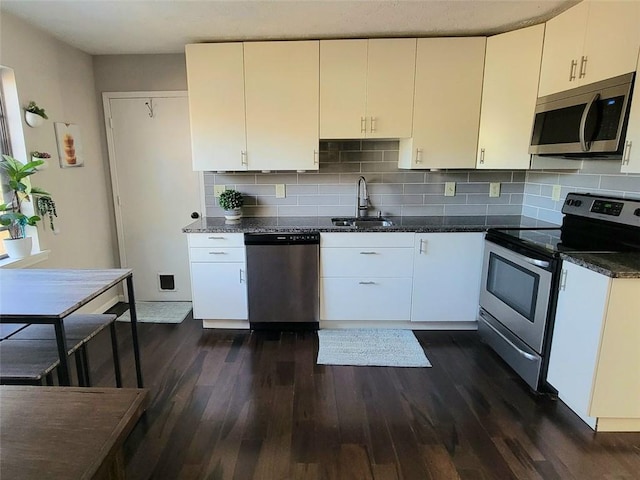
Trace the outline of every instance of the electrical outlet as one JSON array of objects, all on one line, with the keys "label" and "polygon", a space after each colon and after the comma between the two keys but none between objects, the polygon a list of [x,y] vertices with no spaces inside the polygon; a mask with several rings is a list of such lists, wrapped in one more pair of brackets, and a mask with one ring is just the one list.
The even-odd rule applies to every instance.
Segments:
[{"label": "electrical outlet", "polygon": [[214,196],[216,197],[220,197],[221,193],[225,191],[226,190],[226,186],[224,185],[214,185]]},{"label": "electrical outlet", "polygon": [[552,200],[557,201],[559,201],[561,196],[561,186],[559,185],[555,185],[553,186],[552,195]]},{"label": "electrical outlet", "polygon": [[490,184],[490,188],[489,197],[498,197],[500,196],[500,192],[501,184],[498,182],[491,182]]},{"label": "electrical outlet", "polygon": [[276,194],[276,198],[285,198],[286,196],[285,184],[276,184],[275,187]]},{"label": "electrical outlet", "polygon": [[455,196],[456,187],[456,183],[454,182],[445,182],[445,187],[444,196]]}]

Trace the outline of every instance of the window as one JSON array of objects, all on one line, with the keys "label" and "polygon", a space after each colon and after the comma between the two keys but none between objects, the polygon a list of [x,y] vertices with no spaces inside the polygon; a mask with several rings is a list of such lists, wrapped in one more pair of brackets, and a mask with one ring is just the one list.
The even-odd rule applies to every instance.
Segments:
[{"label": "window", "polygon": [[[1,154],[12,155],[11,146],[9,139],[9,135],[8,124],[6,116],[6,109],[3,91],[0,87],[0,148]],[[8,203],[10,199],[7,191],[5,179],[0,176],[0,192],[1,196],[0,203]],[[0,240],[9,237],[8,227],[0,226]],[[6,257],[6,253],[4,243],[0,241],[0,258]]]}]

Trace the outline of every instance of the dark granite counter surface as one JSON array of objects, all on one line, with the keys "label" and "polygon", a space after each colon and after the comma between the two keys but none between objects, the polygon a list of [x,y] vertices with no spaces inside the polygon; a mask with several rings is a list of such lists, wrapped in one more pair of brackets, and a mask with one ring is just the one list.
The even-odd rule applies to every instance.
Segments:
[{"label": "dark granite counter surface", "polygon": [[636,278],[640,279],[640,253],[563,253],[560,257],[564,260],[581,266],[612,278]]},{"label": "dark granite counter surface", "polygon": [[183,228],[183,233],[209,233],[220,232],[239,233],[252,232],[256,233],[267,232],[280,232],[284,231],[297,232],[317,231],[324,232],[416,232],[420,233],[437,232],[483,232],[490,228],[552,227],[558,229],[557,225],[527,217],[515,215],[496,216],[442,216],[420,217],[385,217],[393,222],[393,226],[385,227],[352,227],[334,226],[331,221],[331,217],[244,217],[238,221],[227,221],[222,217],[204,217],[197,220]]}]

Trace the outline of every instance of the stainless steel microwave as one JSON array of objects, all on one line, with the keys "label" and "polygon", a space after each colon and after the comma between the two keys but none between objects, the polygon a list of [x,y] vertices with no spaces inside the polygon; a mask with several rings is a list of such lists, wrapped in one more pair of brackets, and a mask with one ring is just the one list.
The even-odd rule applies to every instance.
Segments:
[{"label": "stainless steel microwave", "polygon": [[540,155],[551,155],[573,157],[608,156],[622,156],[635,73],[630,73],[548,96],[538,98],[536,106],[529,153]]}]

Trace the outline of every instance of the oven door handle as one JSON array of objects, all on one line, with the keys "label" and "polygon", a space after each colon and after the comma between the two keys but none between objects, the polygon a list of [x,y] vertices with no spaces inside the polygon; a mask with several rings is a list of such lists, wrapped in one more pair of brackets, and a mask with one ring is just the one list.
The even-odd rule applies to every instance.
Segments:
[{"label": "oven door handle", "polygon": [[[487,326],[499,336],[522,356],[529,360],[533,361],[537,359],[537,357],[529,353],[522,350],[503,334],[487,321],[484,321],[485,325]],[[480,315],[483,319],[487,319],[486,318],[481,311]]]},{"label": "oven door handle", "polygon": [[550,265],[550,262],[529,257],[525,256],[522,256],[522,259],[528,263],[542,268],[546,268],[548,269]]}]

